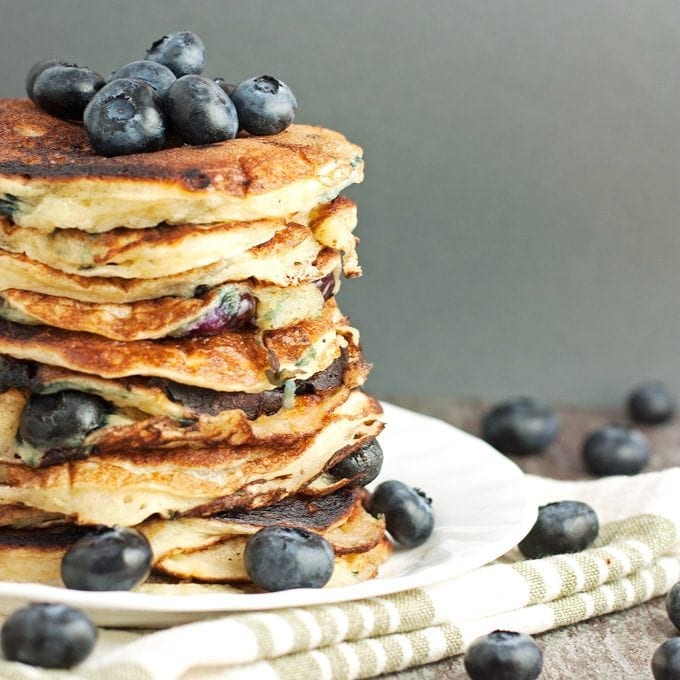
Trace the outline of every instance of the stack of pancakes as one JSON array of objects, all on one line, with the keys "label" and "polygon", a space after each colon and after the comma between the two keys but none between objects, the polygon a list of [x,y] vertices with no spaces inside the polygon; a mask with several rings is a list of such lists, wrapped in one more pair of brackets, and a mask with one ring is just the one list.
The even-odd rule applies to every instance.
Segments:
[{"label": "stack of pancakes", "polygon": [[[183,581],[246,583],[242,554],[248,536],[266,524],[304,526],[325,536],[336,549],[336,569],[331,584],[373,577],[390,550],[382,522],[365,512],[355,480],[334,474],[333,467],[376,437],[382,427],[379,403],[359,390],[369,373],[354,330],[334,302],[341,274],[359,276],[353,232],[356,222],[356,206],[338,192],[363,176],[362,150],[333,131],[298,124],[272,137],[246,137],[206,147],[175,147],[153,153],[111,158],[95,155],[80,126],[53,118],[26,101],[0,100],[0,505],[0,579],[59,582],[59,561],[66,547],[94,525],[137,526],[152,542],[155,573]],[[77,392],[103,401],[106,415],[98,425],[67,445],[37,447],[21,435],[22,414],[36,396]]]}]

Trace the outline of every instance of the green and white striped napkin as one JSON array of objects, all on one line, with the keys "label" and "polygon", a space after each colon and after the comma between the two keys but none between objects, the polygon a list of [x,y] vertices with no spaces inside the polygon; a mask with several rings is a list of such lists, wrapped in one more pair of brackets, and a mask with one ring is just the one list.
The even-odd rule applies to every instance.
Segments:
[{"label": "green and white striped napkin", "polygon": [[666,592],[680,577],[680,504],[677,499],[680,482],[680,467],[661,472],[583,482],[561,482],[535,477],[530,479],[539,503],[568,499],[586,501],[597,511],[602,527],[596,544],[585,552],[527,561],[516,551],[468,574],[424,588],[357,602],[232,615],[151,633],[103,631],[95,653],[78,668],[69,672],[49,672],[0,661],[0,676],[5,680],[198,680],[306,680],[366,678],[458,655],[476,636],[500,628],[536,633],[636,605]]}]

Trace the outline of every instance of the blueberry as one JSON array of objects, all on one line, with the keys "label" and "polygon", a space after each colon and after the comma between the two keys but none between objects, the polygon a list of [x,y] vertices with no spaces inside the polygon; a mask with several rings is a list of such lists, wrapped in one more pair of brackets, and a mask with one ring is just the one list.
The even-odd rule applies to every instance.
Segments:
[{"label": "blueberry", "polygon": [[91,145],[98,152],[108,156],[113,156],[158,150],[165,144],[167,124],[161,101],[154,89],[147,83],[138,79],[120,78],[113,81],[103,87],[91,101],[84,113],[85,130]]},{"label": "blueberry", "polygon": [[465,654],[464,661],[465,669],[472,680],[533,680],[540,675],[543,664],[543,658],[541,650],[531,637],[525,634],[514,632],[497,630],[489,634],[479,637],[470,645]]},{"label": "blueberry", "polygon": [[651,663],[652,673],[655,680],[680,680],[680,638],[676,637],[667,640],[655,649],[653,654]]},{"label": "blueberry", "polygon": [[246,570],[252,582],[266,591],[277,591],[298,588],[321,588],[329,581],[334,567],[334,551],[329,542],[317,534],[303,529],[277,526],[270,526],[260,530],[248,540],[244,556]]},{"label": "blueberry", "polygon": [[107,79],[107,83],[119,78],[137,78],[143,80],[153,87],[160,97],[163,97],[168,89],[177,78],[172,71],[162,64],[147,60],[140,60],[129,63],[114,73]]},{"label": "blueberry", "polygon": [[293,122],[297,109],[297,101],[292,91],[284,82],[267,75],[262,75],[241,82],[231,94],[231,98],[236,108],[241,128],[254,135],[272,135],[283,131]]},{"label": "blueberry", "polygon": [[369,507],[370,512],[375,515],[383,514],[385,516],[386,528],[397,542],[408,547],[413,547],[423,544],[430,536],[434,527],[434,517],[431,505],[431,500],[422,492],[396,480],[391,480],[382,483],[376,488],[370,500]]},{"label": "blueberry", "polygon": [[658,424],[666,422],[674,415],[676,408],[676,399],[665,384],[657,381],[649,381],[638,386],[628,395],[627,406],[631,419],[637,422],[649,424]]},{"label": "blueberry", "polygon": [[623,425],[609,424],[596,430],[589,435],[584,442],[582,452],[585,465],[590,474],[598,476],[617,475],[633,475],[639,473],[648,462],[650,454],[647,440],[641,432]]},{"label": "blueberry", "polygon": [[511,455],[531,455],[539,453],[554,441],[559,431],[559,421],[553,410],[541,402],[527,397],[517,397],[495,405],[482,419],[482,435],[484,440],[503,453]]},{"label": "blueberry", "polygon": [[599,522],[595,511],[587,504],[577,501],[561,501],[548,504],[539,508],[537,520],[532,528],[518,546],[523,555],[530,559],[540,558],[546,556],[580,551],[591,545],[597,537],[599,530]]},{"label": "blueberry", "polygon": [[46,668],[70,668],[85,659],[93,650],[97,637],[97,629],[88,616],[79,610],[60,604],[39,603],[27,606],[12,613],[3,624],[0,634],[3,653],[8,660]]},{"label": "blueberry", "polygon": [[81,446],[88,433],[102,426],[106,416],[110,409],[106,401],[97,396],[73,390],[66,390],[50,394],[32,394],[20,415],[19,434],[22,440],[39,449],[70,448]]},{"label": "blueberry", "polygon": [[234,138],[238,131],[238,118],[233,104],[222,88],[213,81],[197,75],[188,75],[180,78],[169,88],[165,100],[166,109],[175,129],[184,142],[197,145],[218,142]]},{"label": "blueberry", "polygon": [[205,47],[199,36],[189,30],[167,34],[154,42],[147,52],[146,59],[167,66],[178,78],[190,74],[201,74],[205,65]]},{"label": "blueberry", "polygon": [[56,59],[46,59],[38,62],[32,66],[27,75],[25,83],[26,92],[29,98],[32,100],[34,99],[33,93],[33,89],[35,81],[42,72],[53,66],[75,66],[75,64],[70,64],[64,61]]},{"label": "blueberry", "polygon": [[145,580],[149,573],[152,561],[152,552],[148,541],[144,535],[132,528],[114,526],[116,527],[100,527],[93,532],[84,536],[71,545],[62,558],[61,567],[61,576],[66,587],[79,590],[96,591],[129,590]]},{"label": "blueberry", "polygon": [[104,84],[103,78],[90,68],[58,64],[45,69],[35,78],[32,89],[34,102],[46,112],[57,117],[69,120],[82,120],[84,110],[95,94]]},{"label": "blueberry", "polygon": [[381,446],[376,439],[373,439],[332,467],[328,472],[333,476],[339,479],[344,478],[353,478],[352,486],[362,487],[368,484],[376,478],[380,472],[383,462],[383,454]]},{"label": "blueberry", "polygon": [[256,306],[256,301],[253,295],[249,293],[242,293],[232,290],[227,290],[220,300],[218,305],[190,324],[183,328],[179,337],[190,335],[212,336],[225,331],[238,330],[250,324],[255,314]]},{"label": "blueberry", "polygon": [[680,583],[676,583],[668,592],[666,598],[666,610],[669,618],[678,630],[680,630]]},{"label": "blueberry", "polygon": [[326,301],[333,296],[336,283],[335,275],[331,272],[325,276],[313,282],[322,294],[324,301]]}]

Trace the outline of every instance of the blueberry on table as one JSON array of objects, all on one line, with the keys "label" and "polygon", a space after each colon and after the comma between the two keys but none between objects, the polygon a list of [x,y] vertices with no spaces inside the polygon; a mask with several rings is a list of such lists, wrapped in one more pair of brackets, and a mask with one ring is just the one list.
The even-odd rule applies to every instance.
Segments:
[{"label": "blueberry on table", "polygon": [[87,67],[80,67],[73,65],[56,64],[45,69],[34,79],[32,90],[33,101],[46,112],[57,117],[68,120],[81,120],[86,107],[93,97],[104,85],[104,80],[99,74]]},{"label": "blueberry on table", "polygon": [[484,440],[504,454],[515,455],[531,455],[539,453],[555,440],[560,428],[559,420],[553,410],[540,401],[526,397],[517,397],[497,404],[486,413],[482,421],[482,436]]},{"label": "blueberry on table", "polygon": [[666,610],[670,620],[679,631],[680,629],[680,583],[675,583],[671,588],[667,594],[666,599]]},{"label": "blueberry on table", "polygon": [[597,515],[590,506],[583,502],[566,500],[547,504],[539,508],[537,520],[532,528],[526,536],[518,545],[519,549],[526,558],[535,559],[551,555],[581,551],[591,545],[597,537],[599,530],[599,523]]},{"label": "blueberry on table", "polygon": [[88,433],[102,426],[110,407],[106,401],[97,396],[74,390],[66,390],[50,394],[32,394],[20,415],[19,434],[22,440],[39,449],[71,448],[81,446]]},{"label": "blueberry on table", "polygon": [[434,526],[434,517],[431,500],[422,492],[396,480],[390,480],[380,484],[375,490],[370,500],[369,510],[374,515],[384,514],[387,530],[399,544],[409,547],[415,547],[424,543],[431,536]]},{"label": "blueberry on table", "polygon": [[160,98],[151,85],[139,79],[120,78],[113,81],[103,87],[91,100],[84,113],[85,130],[91,145],[98,152],[108,156],[113,156],[158,150],[164,145],[166,138],[167,122]]},{"label": "blueberry on table", "polygon": [[465,668],[471,680],[533,680],[540,675],[543,664],[543,658],[541,650],[530,636],[516,632],[498,630],[478,638],[468,647],[464,659]]},{"label": "blueberry on table", "polygon": [[203,71],[205,64],[205,47],[200,37],[191,31],[181,31],[168,34],[154,42],[147,52],[147,60],[157,62],[166,66],[178,77],[191,74],[199,74]]},{"label": "blueberry on table", "polygon": [[674,396],[666,385],[657,381],[650,381],[637,386],[627,397],[627,408],[631,419],[636,422],[648,424],[659,424],[664,423],[671,419],[676,410],[676,401]]},{"label": "blueberry on table", "polygon": [[147,60],[139,60],[127,64],[107,78],[107,83],[119,78],[137,78],[143,80],[153,87],[160,97],[164,96],[168,89],[176,79],[175,75],[172,71],[162,64]]},{"label": "blueberry on table", "polygon": [[623,425],[615,424],[610,424],[596,430],[589,435],[584,442],[582,452],[584,463],[588,471],[594,476],[625,475],[633,475],[639,473],[648,462],[650,454],[648,442],[641,432]]},{"label": "blueberry on table", "polygon": [[655,680],[680,680],[680,637],[675,637],[667,640],[655,649],[653,654],[651,663],[652,673]]},{"label": "blueberry on table", "polygon": [[268,75],[263,75],[242,81],[230,95],[238,113],[238,117],[241,128],[254,135],[272,135],[283,131],[293,123],[297,109],[297,101],[291,89],[282,81]]},{"label": "blueberry on table", "polygon": [[3,624],[0,636],[4,656],[9,660],[46,668],[71,668],[86,658],[93,650],[97,637],[97,629],[88,616],[79,610],[60,604],[39,603],[27,606],[12,613]]},{"label": "blueberry on table", "polygon": [[167,91],[165,98],[166,110],[175,130],[186,143],[196,145],[213,143],[232,139],[237,135],[239,123],[236,110],[231,100],[220,86],[213,81],[197,75],[186,75],[176,80]]},{"label": "blueberry on table", "polygon": [[329,474],[339,479],[346,478],[353,478],[351,486],[362,487],[368,484],[376,478],[381,470],[383,462],[383,454],[381,446],[375,438],[348,456],[328,470]]},{"label": "blueberry on table", "polygon": [[62,558],[61,567],[61,577],[67,588],[79,590],[96,591],[130,590],[147,578],[152,564],[152,552],[148,541],[144,535],[132,528],[114,526],[116,527],[101,527],[81,538],[70,546]]},{"label": "blueberry on table", "polygon": [[29,71],[26,78],[25,85],[26,92],[29,98],[32,100],[34,99],[33,92],[33,88],[36,80],[40,74],[48,68],[59,65],[62,66],[75,66],[75,64],[70,64],[62,60],[56,59],[44,59],[34,64]]},{"label": "blueberry on table", "polygon": [[261,529],[248,540],[244,555],[246,571],[255,585],[267,591],[278,591],[296,588],[321,588],[328,582],[332,574],[334,565],[334,551],[329,542],[321,536],[301,528],[272,526]]}]

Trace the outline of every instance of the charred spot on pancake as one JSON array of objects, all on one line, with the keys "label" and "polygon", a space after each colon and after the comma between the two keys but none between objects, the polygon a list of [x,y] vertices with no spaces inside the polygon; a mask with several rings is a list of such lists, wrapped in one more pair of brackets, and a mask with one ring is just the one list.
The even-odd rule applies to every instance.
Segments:
[{"label": "charred spot on pancake", "polygon": [[207,188],[211,183],[210,177],[209,177],[199,169],[195,168],[186,171],[183,175],[183,182],[186,187],[192,190],[199,190]]},{"label": "charred spot on pancake", "polygon": [[88,533],[92,531],[91,527],[72,525],[68,525],[61,527],[47,528],[36,531],[32,529],[0,529],[0,545],[5,547],[38,548],[67,547]]},{"label": "charred spot on pancake", "polygon": [[0,355],[0,394],[14,387],[35,389],[39,385],[36,385],[36,365],[32,362],[17,360],[5,355]]},{"label": "charred spot on pancake", "polygon": [[85,459],[91,454],[91,447],[83,448],[51,449],[44,452],[39,461],[35,467],[42,468],[58,465],[72,461]]}]

